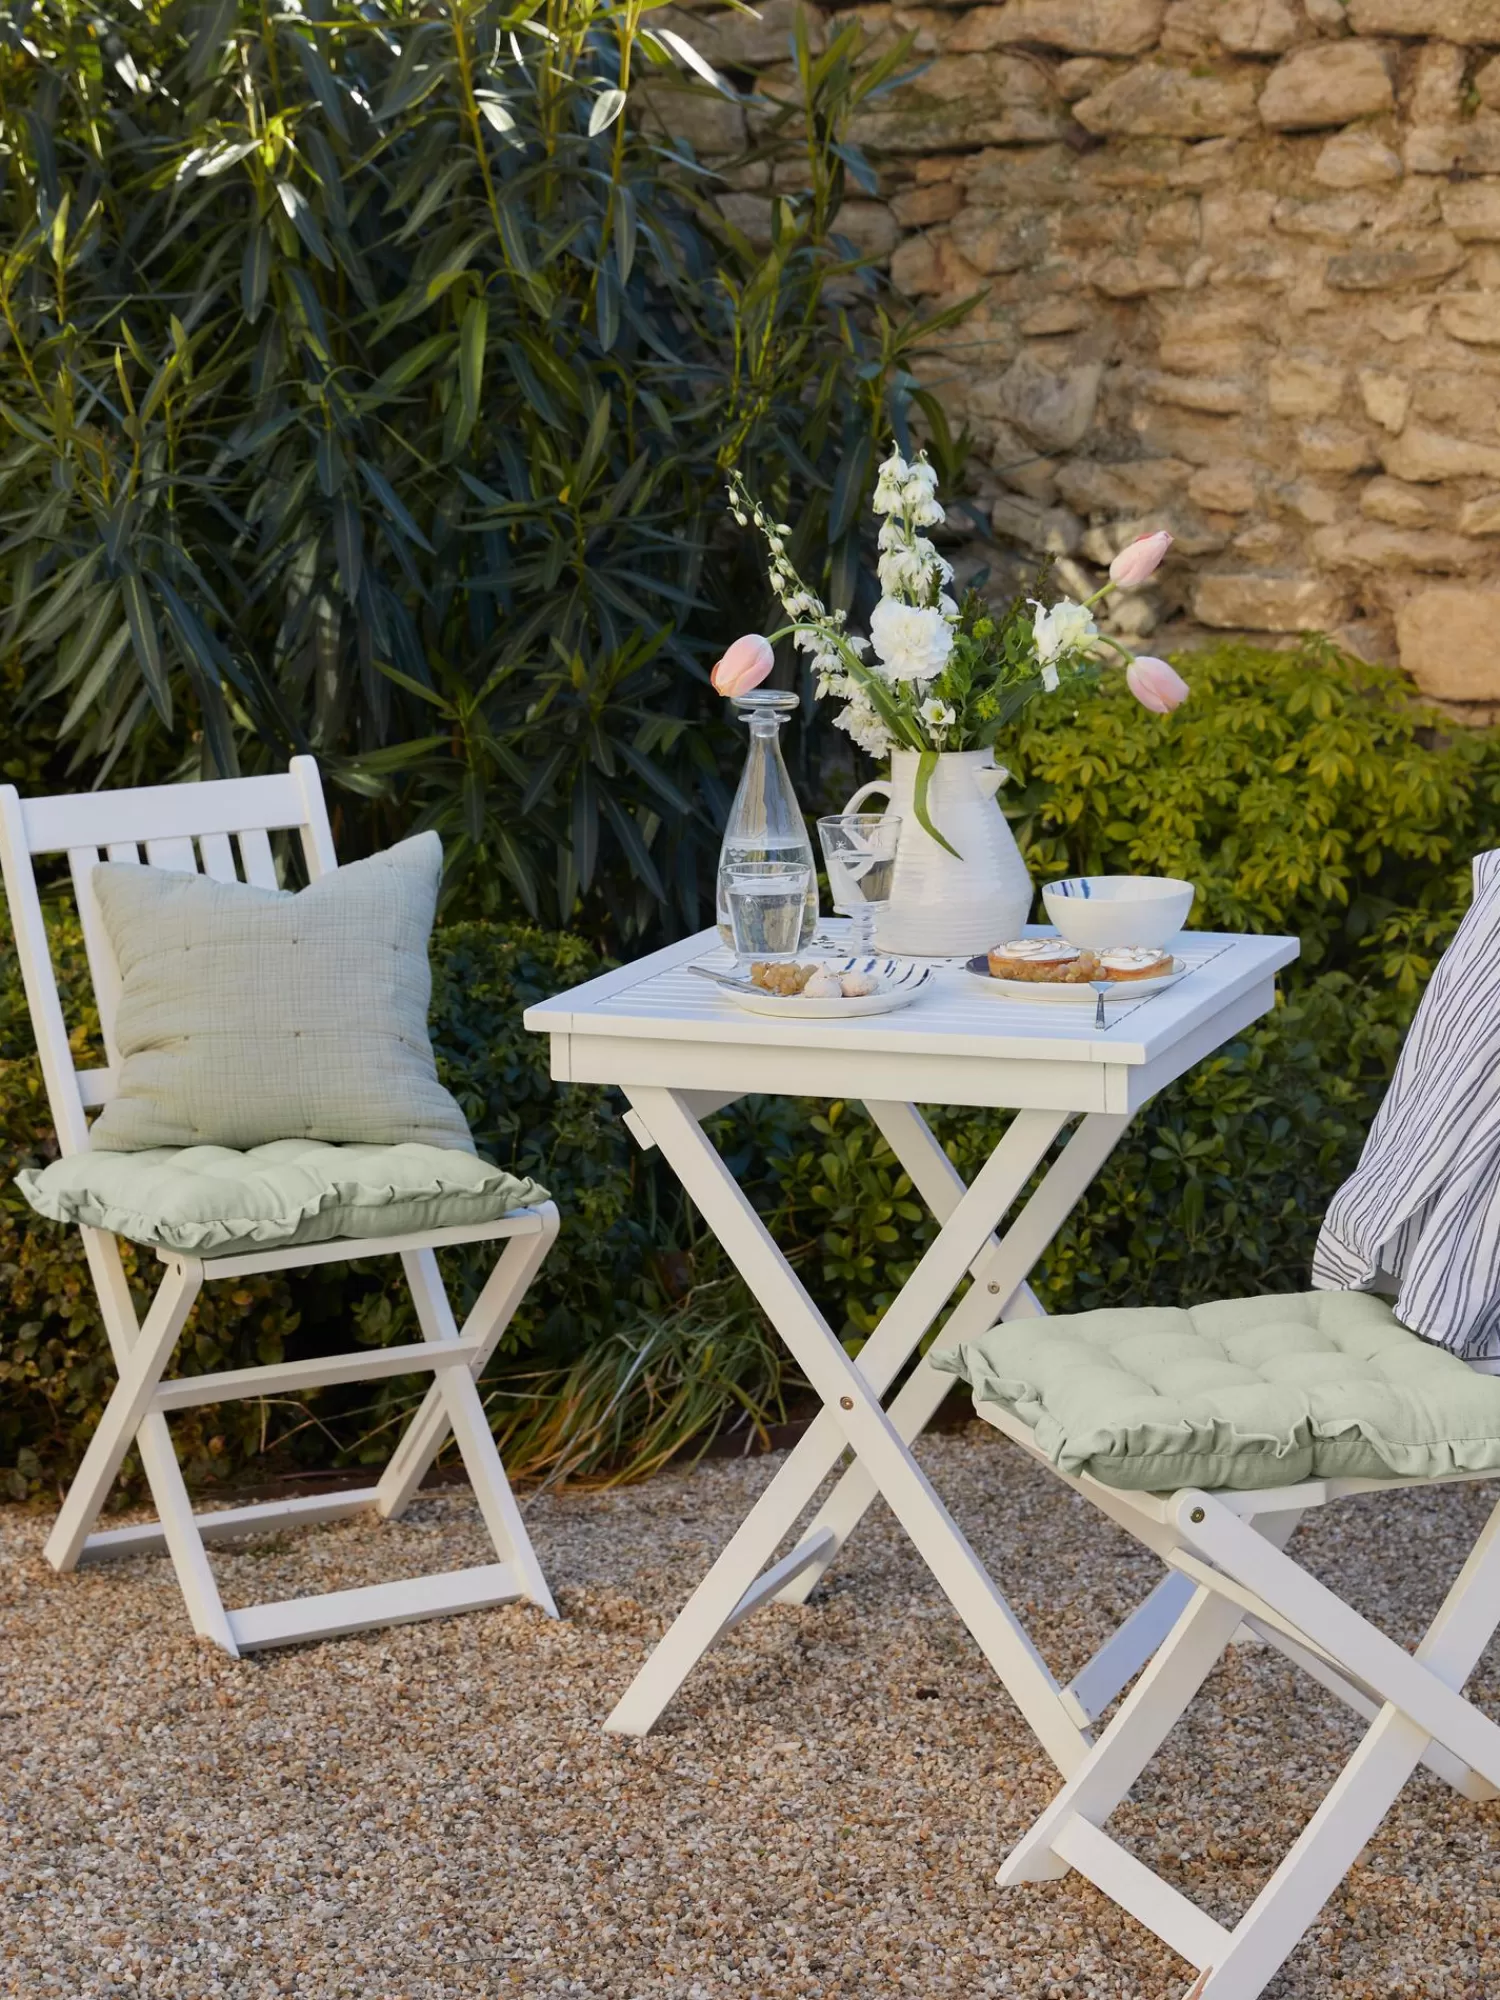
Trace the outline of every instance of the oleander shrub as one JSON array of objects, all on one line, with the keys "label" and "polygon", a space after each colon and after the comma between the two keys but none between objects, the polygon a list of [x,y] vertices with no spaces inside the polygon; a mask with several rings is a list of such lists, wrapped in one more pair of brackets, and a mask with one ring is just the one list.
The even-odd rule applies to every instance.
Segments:
[{"label": "oleander shrub", "polygon": [[910,364],[927,331],[954,316],[913,316],[838,230],[846,186],[874,181],[849,131],[858,112],[899,78],[911,38],[872,51],[853,16],[813,47],[805,21],[789,36],[784,79],[754,101],[756,143],[735,165],[737,187],[793,163],[754,243],[715,204],[723,184],[670,129],[661,89],[714,93],[682,30],[657,20],[662,0],[380,0],[319,10],[223,0],[10,0],[0,11],[0,656],[21,663],[31,727],[62,739],[81,782],[265,768],[312,749],[335,791],[346,855],[424,821],[444,833],[454,913],[535,917],[617,940],[698,921],[728,798],[720,766],[735,750],[704,669],[767,591],[753,551],[724,533],[723,472],[734,463],[795,523],[798,559],[846,604],[860,568],[860,505],[878,441],[926,401]]}]

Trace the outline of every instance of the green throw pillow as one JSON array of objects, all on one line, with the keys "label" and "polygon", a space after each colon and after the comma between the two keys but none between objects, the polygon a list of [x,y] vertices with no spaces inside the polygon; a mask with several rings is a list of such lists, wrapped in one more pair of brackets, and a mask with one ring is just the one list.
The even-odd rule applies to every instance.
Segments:
[{"label": "green throw pillow", "polygon": [[385,1145],[407,1142],[473,1151],[464,1115],[437,1077],[427,1026],[431,987],[428,951],[442,861],[439,837],[428,832],[327,875],[295,894],[143,866],[100,864],[93,871],[94,891],[123,982],[114,1028],[122,1062],[116,1092],[91,1129],[94,1149],[113,1152],[212,1145],[241,1149],[286,1137]]},{"label": "green throw pillow", "polygon": [[17,1184],[34,1209],[53,1220],[101,1228],[141,1243],[208,1258],[267,1248],[483,1224],[547,1198],[539,1184],[491,1166],[471,1152],[415,1144],[338,1146],[307,1140],[283,1140],[239,1152],[211,1145],[131,1154],[83,1152],[17,1175]]}]

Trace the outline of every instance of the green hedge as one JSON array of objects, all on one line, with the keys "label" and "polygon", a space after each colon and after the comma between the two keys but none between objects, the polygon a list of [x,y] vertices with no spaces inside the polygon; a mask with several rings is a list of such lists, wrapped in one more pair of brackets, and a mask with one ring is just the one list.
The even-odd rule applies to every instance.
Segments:
[{"label": "green hedge", "polygon": [[[1403,682],[1317,648],[1285,655],[1228,648],[1184,660],[1194,700],[1166,722],[1145,715],[1117,687],[1074,714],[1056,703],[1028,726],[1016,748],[1016,809],[1038,879],[1066,867],[1159,869],[1201,882],[1200,924],[1298,931],[1308,946],[1275,1011],[1170,1088],[1138,1118],[1050,1253],[1037,1285],[1051,1310],[1302,1287],[1323,1206],[1356,1158],[1426,971],[1467,904],[1469,856],[1500,841],[1500,738],[1490,732],[1451,736],[1405,701]],[[546,1181],[564,1209],[563,1235],[497,1364],[491,1407],[524,1466],[651,1465],[740,1399],[763,1417],[786,1385],[748,1299],[656,1158],[634,1149],[612,1092],[550,1084],[545,1042],[520,1028],[524,1006],[600,970],[602,960],[578,937],[472,923],[440,930],[434,945],[434,1036],[443,1075],[461,1098],[481,1146]],[[711,1124],[745,1188],[851,1346],[868,1331],[933,1234],[915,1193],[858,1106],[750,1098]],[[76,1461],[112,1380],[76,1238],[32,1216],[8,1185],[0,1199],[0,1473],[17,1495],[56,1485]],[[352,1266],[210,1290],[181,1361],[198,1369],[325,1351],[348,1333],[375,1343],[410,1337],[409,1310],[381,1267]],[[324,1391],[306,1410],[239,1405],[178,1419],[194,1480],[364,1460],[383,1452],[414,1385],[395,1382],[378,1392]],[[0,952],[0,1145],[15,1164],[47,1158],[53,1143],[13,961]],[[1005,1123],[1003,1115],[934,1111],[935,1124],[961,1171],[972,1176]],[[81,991],[78,935],[60,922],[66,988]],[[479,1259],[455,1273],[472,1288]]]}]

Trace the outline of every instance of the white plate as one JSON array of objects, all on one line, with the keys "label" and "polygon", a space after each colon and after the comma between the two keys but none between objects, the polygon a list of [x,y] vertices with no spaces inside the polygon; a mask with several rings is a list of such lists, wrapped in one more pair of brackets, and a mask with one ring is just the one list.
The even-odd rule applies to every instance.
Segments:
[{"label": "white plate", "polygon": [[721,988],[727,998],[745,1011],[788,1019],[838,1019],[887,1013],[908,1006],[926,990],[935,976],[934,967],[915,965],[904,959],[880,958],[832,958],[821,962],[840,972],[858,969],[874,972],[884,983],[877,993],[849,998],[826,998],[782,997],[757,989]]},{"label": "white plate", "polygon": [[[1038,982],[993,977],[989,972],[984,957],[968,960],[965,970],[972,982],[994,996],[1030,1001],[1096,1005],[1099,995],[1088,983]],[[1183,977],[1189,968],[1179,959],[1174,959],[1172,972],[1160,976],[1112,982],[1103,996],[1105,1005],[1141,998],[1166,990]]]}]

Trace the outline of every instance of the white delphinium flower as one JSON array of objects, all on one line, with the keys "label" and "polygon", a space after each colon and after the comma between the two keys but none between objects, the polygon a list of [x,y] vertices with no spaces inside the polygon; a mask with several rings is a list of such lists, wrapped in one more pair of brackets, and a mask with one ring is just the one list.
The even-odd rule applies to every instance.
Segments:
[{"label": "white delphinium flower", "polygon": [[876,491],[872,502],[873,512],[882,515],[892,515],[903,508],[903,489],[910,469],[899,451],[893,447],[890,457],[878,467]]},{"label": "white delphinium flower", "polygon": [[956,718],[954,709],[935,697],[930,697],[920,705],[919,715],[932,729],[943,730],[953,725]]},{"label": "white delphinium flower", "polygon": [[871,617],[871,639],[886,677],[893,680],[931,680],[945,668],[953,645],[953,629],[940,609],[904,604],[891,597],[883,597]]},{"label": "white delphinium flower", "polygon": [[1090,612],[1083,606],[1066,599],[1047,609],[1034,601],[1033,637],[1039,662],[1043,668],[1054,666],[1052,685],[1056,685],[1055,662],[1064,655],[1087,649],[1097,635],[1098,629]]}]

